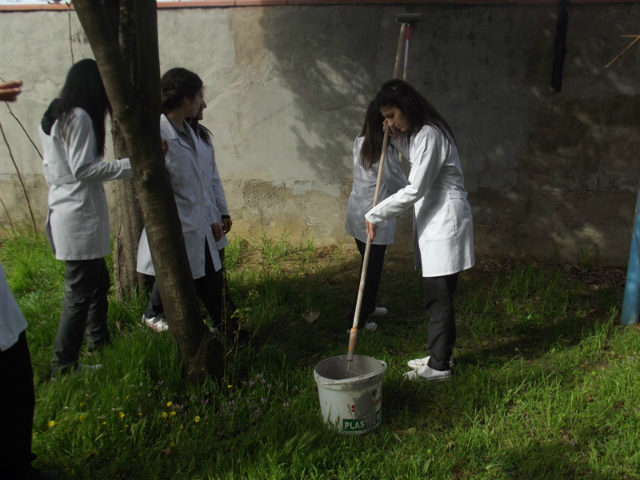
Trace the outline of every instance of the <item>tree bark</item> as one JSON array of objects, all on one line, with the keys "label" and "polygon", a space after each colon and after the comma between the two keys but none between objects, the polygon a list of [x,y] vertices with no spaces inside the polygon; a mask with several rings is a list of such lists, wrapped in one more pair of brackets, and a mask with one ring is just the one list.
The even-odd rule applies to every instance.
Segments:
[{"label": "tree bark", "polygon": [[[150,287],[144,275],[138,273],[136,269],[138,244],[144,226],[140,204],[136,194],[133,180],[128,179],[114,183],[115,203],[118,222],[114,232],[113,264],[114,268],[114,285],[117,298],[122,301],[129,299],[137,291],[141,291]],[[134,0],[103,0],[106,9],[114,32],[119,40],[120,49],[129,68],[128,73],[134,88],[139,89],[138,66],[136,51],[136,28],[133,16],[134,8]],[[112,123],[112,137],[116,159],[129,157],[122,131],[116,119]]]},{"label": "tree bark", "polygon": [[136,29],[139,88],[134,88],[129,75],[128,67],[103,5],[93,0],[75,0],[74,5],[99,67],[113,110],[113,116],[122,129],[133,171],[135,189],[139,198],[149,241],[151,253],[170,332],[175,338],[186,379],[201,380],[208,376],[221,379],[224,371],[222,345],[213,338],[201,319],[200,309],[185,247],[180,221],[162,151],[159,123],[160,113],[160,81],[156,0],[135,0],[133,13]]}]

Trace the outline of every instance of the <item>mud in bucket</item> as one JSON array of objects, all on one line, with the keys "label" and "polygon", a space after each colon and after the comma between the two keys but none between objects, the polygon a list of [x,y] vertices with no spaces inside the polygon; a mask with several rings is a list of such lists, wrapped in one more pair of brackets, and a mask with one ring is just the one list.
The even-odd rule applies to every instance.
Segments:
[{"label": "mud in bucket", "polygon": [[314,377],[317,384],[321,410],[325,423],[337,428],[338,432],[342,434],[365,434],[375,429],[381,422],[382,398],[382,380],[387,366],[385,362],[368,356],[354,355],[352,362],[347,361],[346,355],[326,359],[319,363],[314,370]]}]

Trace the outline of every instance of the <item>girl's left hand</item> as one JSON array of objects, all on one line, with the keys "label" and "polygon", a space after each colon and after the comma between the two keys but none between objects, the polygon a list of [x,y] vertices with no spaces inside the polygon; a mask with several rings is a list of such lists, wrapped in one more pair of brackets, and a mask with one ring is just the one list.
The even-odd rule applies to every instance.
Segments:
[{"label": "girl's left hand", "polygon": [[229,233],[231,229],[233,223],[230,217],[225,217],[222,219],[223,225],[222,224],[223,229],[223,233]]}]

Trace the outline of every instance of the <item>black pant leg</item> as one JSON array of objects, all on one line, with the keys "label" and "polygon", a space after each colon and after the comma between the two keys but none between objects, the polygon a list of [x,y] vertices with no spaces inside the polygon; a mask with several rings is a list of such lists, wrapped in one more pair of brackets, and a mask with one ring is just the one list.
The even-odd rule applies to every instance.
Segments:
[{"label": "black pant leg", "polygon": [[[364,289],[359,319],[359,329],[364,327],[366,318],[373,313],[376,307],[376,300],[382,273],[385,254],[387,246],[371,244]],[[362,272],[366,247],[366,243],[360,241],[355,239],[356,244],[361,256],[360,277]],[[348,326],[352,328],[357,300],[357,291],[356,293],[348,321]]]},{"label": "black pant leg", "polygon": [[453,298],[459,274],[455,274],[437,277],[424,277],[425,299],[425,307],[430,316],[429,323],[429,330],[428,349],[430,356],[429,367],[438,370],[449,370],[449,363],[456,340],[455,317]]},{"label": "black pant leg", "polygon": [[[90,309],[100,286],[102,273],[101,266],[105,260],[101,259],[74,261],[65,261],[65,290],[62,311],[55,342],[52,363],[52,367],[54,371],[75,366],[77,362]],[[100,303],[100,308],[104,308],[104,303]],[[98,316],[103,314],[95,312]]]},{"label": "black pant leg", "polygon": [[4,351],[0,352],[0,479],[25,479],[32,460],[31,446],[35,398],[31,360],[25,332],[23,331],[15,345]]},{"label": "black pant leg", "polygon": [[97,274],[98,278],[98,282],[96,290],[93,295],[88,314],[86,330],[87,341],[96,346],[110,344],[111,342],[107,321],[108,309],[108,292],[111,286],[110,282],[110,278],[106,262],[103,257],[98,263],[99,270]]},{"label": "black pant leg", "polygon": [[159,290],[158,282],[154,281],[150,298],[147,309],[143,315],[147,318],[153,318],[160,314],[164,312],[164,310]]},{"label": "black pant leg", "polygon": [[238,329],[238,322],[230,316],[235,308],[227,293],[222,294],[221,290],[226,290],[223,269],[216,272],[206,241],[205,243],[205,276],[198,279],[194,280],[197,292],[207,311],[212,320],[214,326],[222,329],[225,334],[229,335]]},{"label": "black pant leg", "polygon": [[216,316],[212,317],[213,325],[219,327],[225,318],[229,319],[235,311],[236,307],[230,294],[226,280],[226,276],[224,266],[224,249],[218,251],[219,252],[222,268],[216,272],[211,273],[212,277],[213,287],[212,295],[216,306]]}]

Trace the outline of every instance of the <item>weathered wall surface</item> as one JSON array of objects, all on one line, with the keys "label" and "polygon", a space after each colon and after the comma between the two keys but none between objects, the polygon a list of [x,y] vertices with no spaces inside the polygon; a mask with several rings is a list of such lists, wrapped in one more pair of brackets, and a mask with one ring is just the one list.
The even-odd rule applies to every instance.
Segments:
[{"label": "weathered wall surface", "polygon": [[[602,68],[630,42],[622,34],[639,34],[640,11],[624,5],[571,6],[562,92],[556,94],[550,87],[557,13],[556,6],[368,6],[265,7],[165,10],[158,12],[162,70],[181,65],[199,73],[205,82],[208,106],[203,123],[213,130],[218,162],[232,212],[235,233],[252,236],[264,231],[277,238],[286,230],[293,241],[310,236],[321,242],[350,242],[343,229],[344,212],[350,190],[352,141],[360,128],[366,105],[381,83],[392,75],[399,26],[393,22],[396,14],[408,11],[424,13],[413,32],[409,58],[409,79],[445,116],[456,134],[474,214],[477,252],[497,256],[577,259],[597,256],[603,263],[626,264],[631,224],[640,171],[636,153],[640,147],[640,60],[635,59],[619,69]],[[10,107],[38,146],[37,124],[48,103],[59,91],[72,60],[92,56],[75,17],[64,12],[4,13],[0,13],[0,76],[5,79],[22,78],[25,82],[24,95]],[[6,106],[0,106],[0,120],[24,179],[40,226],[46,214],[46,192],[39,156]],[[0,222],[27,222],[26,204],[4,141],[0,138]],[[410,249],[410,218],[405,213],[396,241]]]}]

